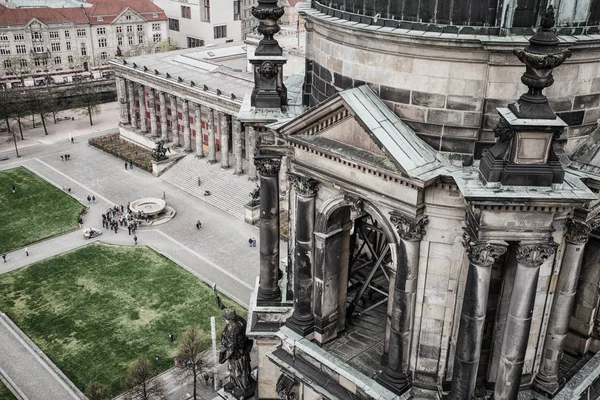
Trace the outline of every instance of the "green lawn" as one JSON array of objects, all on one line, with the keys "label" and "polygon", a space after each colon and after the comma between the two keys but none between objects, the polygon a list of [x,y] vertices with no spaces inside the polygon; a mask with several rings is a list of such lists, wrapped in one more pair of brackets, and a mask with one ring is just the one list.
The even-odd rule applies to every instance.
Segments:
[{"label": "green lawn", "polygon": [[17,400],[16,398],[12,393],[4,384],[1,380],[0,383],[0,400]]},{"label": "green lawn", "polygon": [[[67,232],[78,226],[77,222],[79,214],[83,207],[81,203],[23,167],[0,171],[0,220],[2,224],[0,228],[0,253],[19,248],[51,236]],[[16,194],[11,193],[13,184],[16,188]]]},{"label": "green lawn", "polygon": [[[216,316],[219,333],[225,325],[210,287],[165,257],[146,247],[127,247],[113,246],[99,243],[90,245],[31,265],[0,276],[0,310],[6,312],[15,322],[53,361],[80,389],[84,390],[87,383],[93,380],[109,386],[113,396],[123,391],[123,380],[128,366],[141,354],[145,354],[162,370],[169,368],[176,353],[177,343],[170,343],[167,335],[172,331],[177,340],[187,325],[196,324],[206,333],[205,341],[207,349],[210,344],[210,316]],[[246,312],[236,304],[237,309],[245,316]],[[159,363],[154,361],[155,354],[160,356]],[[233,305],[230,300],[222,298],[226,304]]]}]

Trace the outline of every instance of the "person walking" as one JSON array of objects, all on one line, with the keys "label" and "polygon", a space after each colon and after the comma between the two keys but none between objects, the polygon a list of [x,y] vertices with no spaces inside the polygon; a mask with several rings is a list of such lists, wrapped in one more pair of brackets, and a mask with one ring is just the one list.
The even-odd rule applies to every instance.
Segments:
[{"label": "person walking", "polygon": [[2,253],[4,254],[1,255],[4,262],[4,263],[8,262],[6,260],[6,254]]},{"label": "person walking", "polygon": [[70,138],[72,144],[74,144],[74,139],[72,136],[71,139]]},{"label": "person walking", "polygon": [[128,169],[128,163],[125,161],[124,165],[126,170]]},{"label": "person walking", "polygon": [[88,194],[87,198],[89,205],[91,202],[91,196],[89,195]]},{"label": "person walking", "polygon": [[166,201],[166,193],[167,192],[163,191],[162,199]]},{"label": "person walking", "polygon": [[202,178],[198,177],[198,186],[201,186],[201,179]]},{"label": "person walking", "polygon": [[24,249],[27,257],[28,255],[29,257],[28,247],[24,247],[26,248]]},{"label": "person walking", "polygon": [[256,243],[257,243],[255,238],[252,238],[252,247],[256,247]]},{"label": "person walking", "polygon": [[132,159],[130,159],[129,164],[129,168],[132,169],[133,169],[133,163]]},{"label": "person walking", "polygon": [[249,247],[253,247],[253,239],[251,238],[248,239]]},{"label": "person walking", "polygon": [[61,159],[61,161],[64,161],[64,156],[62,155],[60,155]]},{"label": "person walking", "polygon": [[137,243],[138,239],[136,235],[135,234],[133,240],[134,238],[134,244],[137,245]]},{"label": "person walking", "polygon": [[96,199],[94,195],[92,197],[92,203],[96,203]]}]

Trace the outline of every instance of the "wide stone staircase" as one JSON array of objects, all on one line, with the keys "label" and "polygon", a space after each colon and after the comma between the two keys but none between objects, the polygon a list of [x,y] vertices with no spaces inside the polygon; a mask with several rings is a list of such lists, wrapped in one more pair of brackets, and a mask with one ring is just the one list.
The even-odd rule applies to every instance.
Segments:
[{"label": "wide stone staircase", "polygon": [[[233,174],[234,169],[221,169],[220,163],[208,164],[207,158],[197,159],[193,153],[182,159],[171,168],[161,175],[160,179],[171,184],[228,213],[240,219],[244,219],[245,211],[244,207],[250,200],[249,194],[256,187],[256,183],[249,181],[246,174],[238,176]],[[205,191],[209,191],[212,195],[204,196]],[[198,178],[202,180],[198,187]]]}]

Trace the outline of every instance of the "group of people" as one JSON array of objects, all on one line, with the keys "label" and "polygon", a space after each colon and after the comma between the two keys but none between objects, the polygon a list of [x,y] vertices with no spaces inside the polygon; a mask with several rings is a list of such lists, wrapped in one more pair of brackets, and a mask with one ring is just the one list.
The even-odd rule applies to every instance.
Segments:
[{"label": "group of people", "polygon": [[131,159],[128,163],[126,160],[124,164],[126,171],[128,168],[129,166],[129,169],[133,169],[133,162]]},{"label": "group of people", "polygon": [[96,200],[95,195],[90,196],[89,194],[87,197],[87,199],[89,204],[94,203],[96,203]]},{"label": "group of people", "polygon": [[64,155],[60,155],[61,159],[61,161],[69,161],[70,159],[70,154],[66,154]]},{"label": "group of people", "polygon": [[[131,210],[128,202],[126,214],[124,207],[116,205],[113,207],[109,208],[105,214],[102,214],[102,224],[104,228],[109,229],[117,233],[119,226],[123,227],[127,227],[129,235],[133,234],[135,236],[136,230],[138,226],[138,221],[131,215]],[[137,238],[138,237],[134,237],[135,241],[137,245]]]}]

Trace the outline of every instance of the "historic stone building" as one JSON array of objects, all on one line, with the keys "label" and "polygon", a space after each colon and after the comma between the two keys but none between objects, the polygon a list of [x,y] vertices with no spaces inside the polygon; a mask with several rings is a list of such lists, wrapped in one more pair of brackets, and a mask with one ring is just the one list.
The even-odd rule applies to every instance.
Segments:
[{"label": "historic stone building", "polygon": [[[237,118],[245,124],[260,128],[255,159],[260,181],[260,274],[249,312],[248,329],[258,348],[258,399],[370,399],[447,398],[457,400],[480,398],[508,399],[553,397],[559,399],[596,398],[600,343],[598,226],[599,156],[597,121],[600,96],[598,30],[600,7],[594,2],[561,1],[556,10],[545,2],[529,2],[524,6],[511,0],[488,6],[488,2],[340,1],[301,3],[297,6],[307,25],[307,68],[302,89],[283,83],[281,71],[286,58],[272,38],[282,11],[275,0],[260,0],[254,14],[261,22],[258,29],[265,37],[251,62],[255,73],[255,88],[242,105]],[[280,253],[280,184],[277,178],[283,168],[288,175],[290,228],[286,254]],[[296,116],[298,95],[308,108]]]}]

